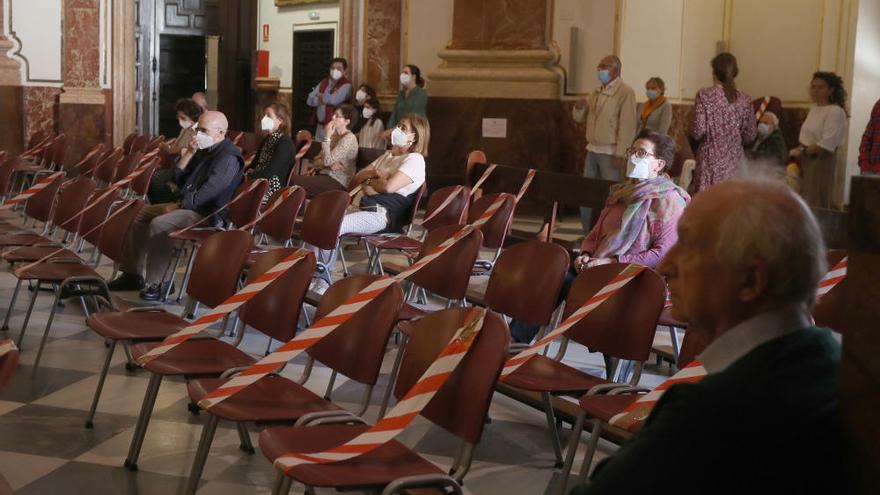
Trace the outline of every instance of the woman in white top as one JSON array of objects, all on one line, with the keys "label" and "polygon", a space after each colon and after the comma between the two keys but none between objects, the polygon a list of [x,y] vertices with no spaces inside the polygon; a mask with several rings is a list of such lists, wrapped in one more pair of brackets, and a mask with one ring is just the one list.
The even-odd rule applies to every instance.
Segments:
[{"label": "woman in white top", "polygon": [[[392,131],[391,138],[392,149],[356,174],[348,186],[350,190],[359,190],[341,224],[340,235],[351,233],[369,234],[399,230],[405,222],[416,193],[425,181],[425,159],[430,138],[430,128],[426,118],[416,114],[409,114],[402,118]],[[335,263],[336,251],[315,249],[317,257],[331,270]],[[329,273],[325,271],[316,275],[321,278],[316,281],[312,289],[322,293],[330,283]]]},{"label": "woman in white top", "polygon": [[848,115],[845,109],[847,95],[841,78],[833,72],[820,72],[814,73],[809,91],[811,99],[815,104],[810,109],[800,131],[798,147],[789,151],[792,158],[800,158],[803,177],[801,193],[808,204],[815,207],[830,208],[835,175],[836,151],[845,136]]},{"label": "woman in white top", "polygon": [[379,115],[380,111],[380,104],[378,98],[371,98],[364,102],[362,112],[363,124],[357,135],[360,147],[379,149],[386,149],[386,142],[383,136],[384,130],[384,125]]}]

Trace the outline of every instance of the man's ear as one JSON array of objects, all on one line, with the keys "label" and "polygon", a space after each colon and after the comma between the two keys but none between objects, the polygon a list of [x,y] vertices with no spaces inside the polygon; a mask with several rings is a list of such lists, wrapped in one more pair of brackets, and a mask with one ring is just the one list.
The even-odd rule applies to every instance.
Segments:
[{"label": "man's ear", "polygon": [[767,264],[764,260],[756,259],[743,270],[738,294],[741,302],[746,303],[750,303],[759,299],[766,293],[769,280],[769,273]]}]

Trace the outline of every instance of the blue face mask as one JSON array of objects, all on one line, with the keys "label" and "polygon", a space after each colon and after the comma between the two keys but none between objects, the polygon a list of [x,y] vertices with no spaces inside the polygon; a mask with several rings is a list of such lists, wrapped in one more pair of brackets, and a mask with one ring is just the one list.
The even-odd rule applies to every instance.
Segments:
[{"label": "blue face mask", "polygon": [[611,76],[610,71],[606,70],[599,70],[598,73],[598,78],[600,82],[604,85],[608,84],[611,80]]},{"label": "blue face mask", "polygon": [[659,96],[659,91],[655,90],[647,90],[646,93],[646,97],[647,95],[648,99],[653,100],[657,99]]}]

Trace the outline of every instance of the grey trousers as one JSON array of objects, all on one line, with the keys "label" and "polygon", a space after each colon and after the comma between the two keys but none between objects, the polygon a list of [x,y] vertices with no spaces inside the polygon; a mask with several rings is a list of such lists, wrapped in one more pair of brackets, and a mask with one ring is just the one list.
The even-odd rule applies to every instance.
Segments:
[{"label": "grey trousers", "polygon": [[160,283],[173,253],[174,243],[169,237],[170,232],[192,225],[204,217],[200,214],[192,210],[180,209],[165,213],[171,204],[157,204],[143,208],[134,222],[123,246],[122,256],[119,261],[121,272],[144,275],[146,283]]},{"label": "grey trousers", "polygon": [[[619,181],[621,178],[620,170],[613,164],[614,155],[596,153],[588,151],[585,162],[583,176],[587,178],[598,178],[608,180]],[[593,209],[588,207],[581,207],[580,211],[582,226],[585,234],[590,232],[593,216]]]}]

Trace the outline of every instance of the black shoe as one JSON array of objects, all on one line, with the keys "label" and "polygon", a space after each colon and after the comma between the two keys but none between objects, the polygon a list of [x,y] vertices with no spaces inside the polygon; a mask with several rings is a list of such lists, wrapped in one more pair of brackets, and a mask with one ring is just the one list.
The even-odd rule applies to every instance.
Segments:
[{"label": "black shoe", "polygon": [[[140,292],[140,298],[146,301],[158,301],[162,299],[167,291],[170,296],[174,291],[174,285],[169,281],[166,282],[149,284]],[[170,291],[168,290],[170,285]]]},{"label": "black shoe", "polygon": [[109,291],[131,291],[143,289],[145,285],[143,276],[123,272],[122,274],[112,281],[107,284]]}]

